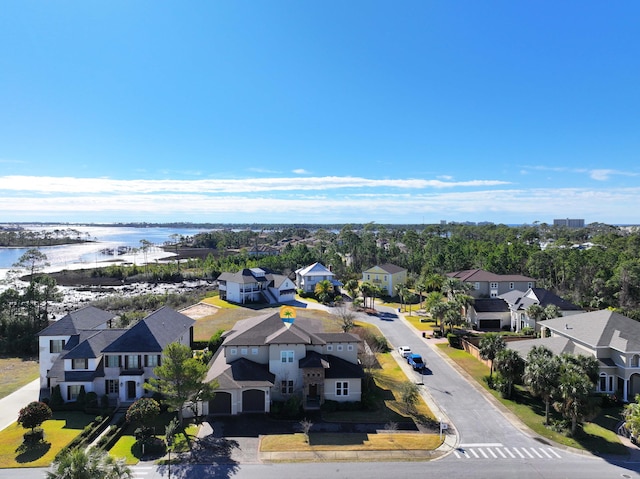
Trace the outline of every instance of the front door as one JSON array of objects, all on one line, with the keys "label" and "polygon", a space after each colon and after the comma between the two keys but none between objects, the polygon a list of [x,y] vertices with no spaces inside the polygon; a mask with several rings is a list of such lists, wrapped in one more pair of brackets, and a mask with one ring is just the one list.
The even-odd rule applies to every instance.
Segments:
[{"label": "front door", "polygon": [[127,381],[127,400],[131,400],[136,398],[136,382],[134,381]]}]

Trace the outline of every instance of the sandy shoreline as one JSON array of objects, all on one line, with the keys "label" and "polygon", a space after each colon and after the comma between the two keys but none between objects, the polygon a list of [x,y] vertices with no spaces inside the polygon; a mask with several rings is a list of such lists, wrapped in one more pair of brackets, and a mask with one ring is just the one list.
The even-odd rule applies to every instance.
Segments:
[{"label": "sandy shoreline", "polygon": [[[91,302],[115,295],[129,297],[145,294],[163,294],[188,292],[194,289],[212,288],[213,286],[210,281],[199,280],[195,281],[185,281],[178,283],[148,283],[144,282],[115,285],[84,285],[80,284],[67,286],[57,285],[64,297],[61,302],[51,303],[50,311],[53,319],[58,319],[66,313],[80,308],[87,305]],[[61,265],[53,265],[43,269],[44,273],[59,273],[65,271],[71,271],[106,267],[114,264],[127,265],[136,265],[140,266],[166,260],[177,255],[158,248],[147,253],[146,258],[141,254],[126,254],[115,256],[111,259],[102,260],[95,263],[78,262]],[[9,269],[1,269],[0,274],[0,292],[12,287],[6,281],[6,275]]]}]

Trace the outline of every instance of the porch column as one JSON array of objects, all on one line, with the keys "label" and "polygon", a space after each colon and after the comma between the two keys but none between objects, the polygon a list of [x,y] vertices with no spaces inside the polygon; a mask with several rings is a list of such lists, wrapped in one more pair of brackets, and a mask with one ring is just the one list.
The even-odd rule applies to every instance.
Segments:
[{"label": "porch column", "polygon": [[628,381],[629,380],[625,379],[623,381],[623,400],[624,402],[628,402]]}]

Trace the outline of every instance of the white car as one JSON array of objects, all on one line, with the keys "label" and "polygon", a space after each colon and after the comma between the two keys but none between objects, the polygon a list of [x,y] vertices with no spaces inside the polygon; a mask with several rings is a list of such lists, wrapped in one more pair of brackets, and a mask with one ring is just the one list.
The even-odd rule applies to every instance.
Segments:
[{"label": "white car", "polygon": [[411,348],[407,346],[400,346],[398,349],[399,354],[404,358],[405,358],[411,354],[412,354]]}]

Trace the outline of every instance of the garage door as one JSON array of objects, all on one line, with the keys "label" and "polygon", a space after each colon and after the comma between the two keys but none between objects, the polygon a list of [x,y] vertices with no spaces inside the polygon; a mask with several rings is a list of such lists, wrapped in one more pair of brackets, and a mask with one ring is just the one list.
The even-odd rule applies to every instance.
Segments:
[{"label": "garage door", "polygon": [[226,392],[216,392],[213,400],[209,401],[209,414],[231,414],[232,411],[231,406],[231,394]]},{"label": "garage door", "polygon": [[482,319],[484,320],[479,320],[479,328],[483,330],[499,330],[501,326],[501,320],[499,319]]},{"label": "garage door", "polygon": [[265,412],[265,392],[260,390],[247,390],[243,391],[242,398],[242,408],[243,412]]}]

